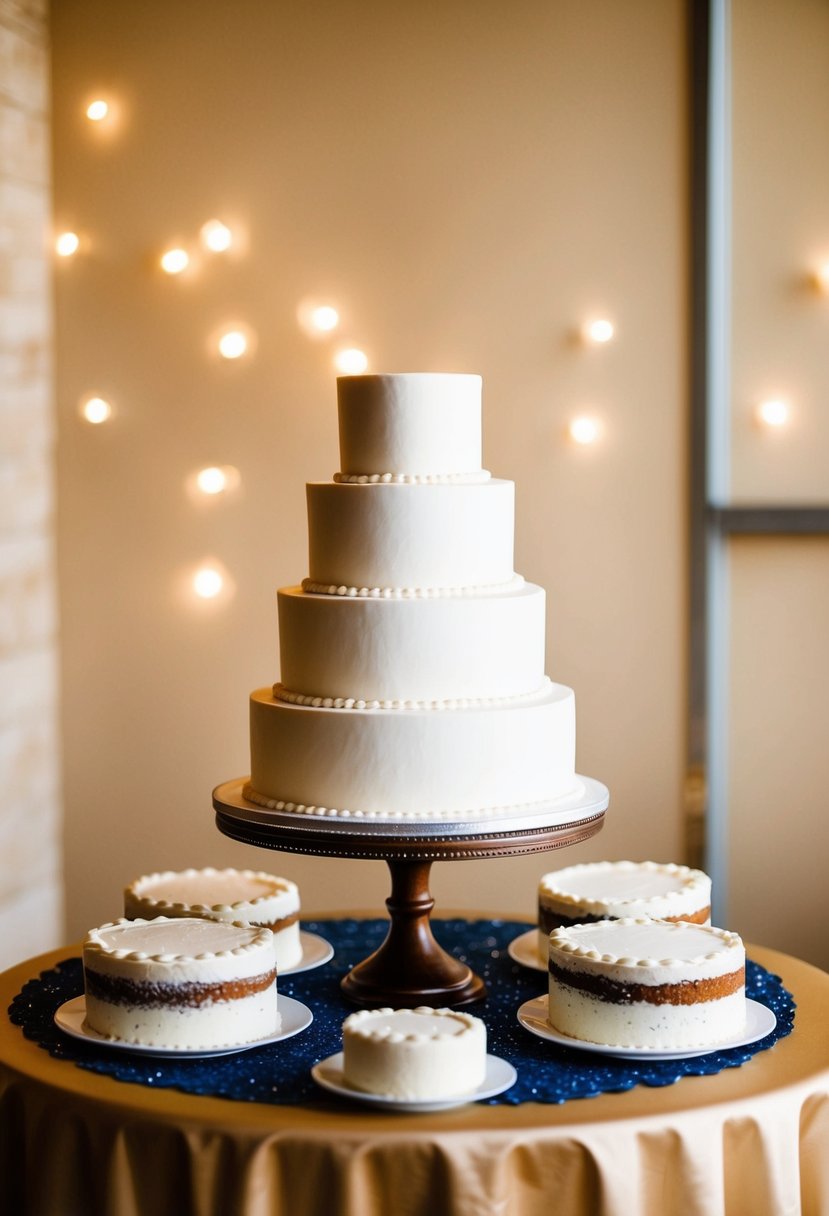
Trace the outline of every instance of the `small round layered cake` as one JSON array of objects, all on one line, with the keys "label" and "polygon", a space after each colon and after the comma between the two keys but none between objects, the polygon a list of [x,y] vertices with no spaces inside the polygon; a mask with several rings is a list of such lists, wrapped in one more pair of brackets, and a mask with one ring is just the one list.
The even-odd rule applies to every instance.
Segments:
[{"label": "small round layered cake", "polygon": [[725,930],[678,921],[674,923],[643,918],[606,921],[555,929],[549,939],[549,991],[548,1020],[555,1030],[576,1039],[613,1047],[650,1048],[671,1051],[713,1045],[740,1034],[745,1028],[745,951],[739,935]]},{"label": "small round layered cake", "polygon": [[541,961],[546,964],[549,933],[556,928],[608,919],[643,918],[686,921],[699,924],[710,924],[711,879],[702,871],[670,863],[618,861],[614,862],[603,861],[572,866],[543,875],[538,886],[538,950]]},{"label": "small round layered cake", "polygon": [[87,1027],[98,1034],[127,1043],[171,1049],[213,1049],[250,1043],[277,1033],[279,1024],[273,934],[267,929],[204,919],[159,917],[153,920],[120,920],[91,930],[82,946]]},{"label": "small round layered cake", "polygon": [[383,1009],[359,1011],[349,1016],[343,1024],[343,1074],[347,1084],[361,1091],[406,1100],[423,1100],[449,1098],[470,1093],[483,1082],[486,1071],[486,1030],[483,1021],[468,1014],[447,1009],[418,1008],[401,1010]]},{"label": "small round layered cake", "polygon": [[257,928],[268,928],[273,932],[277,966],[280,971],[296,966],[303,958],[299,930],[300,903],[298,887],[289,880],[266,873],[247,870],[205,868],[162,872],[140,877],[124,890],[125,916],[131,919],[165,917],[203,917],[240,923]]}]

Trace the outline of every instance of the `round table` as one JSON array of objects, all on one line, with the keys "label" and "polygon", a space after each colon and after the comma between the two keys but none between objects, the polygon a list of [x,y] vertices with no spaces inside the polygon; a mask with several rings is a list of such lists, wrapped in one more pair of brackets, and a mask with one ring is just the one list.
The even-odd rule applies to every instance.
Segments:
[{"label": "round table", "polygon": [[464,1106],[434,1114],[386,1114],[321,1097],[313,1107],[265,1106],[127,1084],[51,1058],[5,1017],[5,1009],[27,980],[80,951],[77,944],[25,962],[0,976],[0,1212],[12,1216],[351,1216],[551,1216],[634,1216],[641,1212],[661,1216],[772,1216],[829,1213],[829,974],[768,948],[750,948],[751,957],[780,976],[798,1004],[794,1032],[744,1066],[707,1077],[687,1077],[662,1089],[641,1087],[559,1105]]}]

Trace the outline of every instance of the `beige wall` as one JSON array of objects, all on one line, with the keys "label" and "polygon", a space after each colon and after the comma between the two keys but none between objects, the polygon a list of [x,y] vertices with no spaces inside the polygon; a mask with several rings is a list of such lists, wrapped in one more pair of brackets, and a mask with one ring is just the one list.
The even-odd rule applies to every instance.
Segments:
[{"label": "beige wall", "polygon": [[0,817],[0,968],[60,943],[62,936],[60,850],[56,579],[54,555],[54,434],[48,234],[50,205],[48,32],[46,6],[38,0],[6,0],[0,7],[0,690],[0,773],[3,785],[3,808]]},{"label": "beige wall", "polygon": [[[63,0],[53,9],[56,223],[78,229],[85,243],[58,281],[62,605],[68,926],[71,937],[119,912],[122,885],[157,867],[229,863],[270,867],[299,879],[307,908],[381,907],[388,881],[383,865],[275,855],[226,841],[212,825],[211,788],[247,771],[247,695],[278,675],[275,589],[306,574],[304,481],[329,477],[337,466],[333,345],[304,337],[294,314],[304,296],[330,298],[342,309],[344,339],[366,348],[374,370],[469,370],[484,374],[485,464],[517,482],[516,568],[548,589],[548,672],[577,689],[580,769],[607,782],[613,799],[605,831],[593,843],[556,856],[435,866],[434,889],[440,908],[470,906],[531,913],[538,874],[569,859],[680,855],[683,754],[686,232],[684,7],[679,0],[589,4],[463,0],[448,5],[223,3],[114,5],[104,0]],[[201,223],[216,213],[236,224],[246,239],[240,257],[207,259],[175,281],[160,274],[155,259],[172,242],[192,245]],[[205,608],[180,593],[183,574],[208,553],[224,562],[236,587],[230,601]],[[189,474],[207,462],[238,466],[242,489],[228,501],[195,503],[184,488]],[[259,339],[253,357],[223,366],[207,350],[209,335],[232,318],[247,322]],[[573,342],[573,330],[596,311],[615,319],[618,340],[593,351]],[[585,410],[602,419],[605,437],[593,449],[576,449],[563,434],[569,417]],[[93,392],[111,396],[113,421],[94,429],[78,419],[78,399]],[[118,104],[119,118],[108,131],[91,128],[83,105],[99,91]]]}]

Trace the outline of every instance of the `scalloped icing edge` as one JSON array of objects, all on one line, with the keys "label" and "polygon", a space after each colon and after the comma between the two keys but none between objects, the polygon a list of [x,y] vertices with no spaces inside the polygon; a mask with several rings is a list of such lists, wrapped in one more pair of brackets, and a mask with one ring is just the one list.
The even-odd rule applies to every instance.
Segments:
[{"label": "scalloped icing edge", "polygon": [[[670,928],[682,932],[692,929],[704,930],[719,942],[721,948],[688,958],[638,959],[628,956],[618,956],[600,955],[597,950],[573,943],[568,937],[574,928],[587,928],[588,926],[568,926],[555,929],[550,933],[550,946],[574,958],[595,962],[603,962],[611,966],[651,968],[657,966],[665,968],[675,965],[680,968],[716,959],[725,951],[737,949],[744,950],[744,944],[740,935],[732,931],[713,926],[692,925],[687,921],[670,922]],[[654,919],[646,917],[632,917],[613,920],[612,924],[621,928],[637,925],[654,926]],[[602,925],[608,922],[594,922]]]},{"label": "scalloped icing edge", "polygon": [[[479,1025],[484,1026],[482,1020],[463,1011],[446,1008],[434,1008],[426,1006],[419,1006],[411,1009],[394,1009],[390,1007],[360,1010],[348,1016],[343,1023],[343,1033],[349,1033],[375,1042],[384,1041],[399,1042],[405,1040],[411,1042],[426,1042],[450,1038],[458,1038],[465,1034],[476,1033]],[[376,1017],[389,1017],[397,1013],[402,1013],[437,1017],[461,1022],[464,1028],[457,1035],[443,1034],[438,1030],[406,1033],[391,1031],[387,1028],[381,1030],[373,1028],[369,1023]]]},{"label": "scalloped icing edge", "polygon": [[[122,961],[127,960],[146,962],[153,962],[170,965],[243,955],[268,944],[273,937],[271,930],[262,928],[256,929],[255,935],[250,942],[227,950],[202,952],[198,955],[174,954],[167,952],[152,955],[142,951],[132,951],[107,946],[100,938],[100,934],[109,929],[130,926],[169,923],[181,924],[181,918],[172,918],[161,916],[150,920],[139,918],[132,920],[124,917],[89,930],[84,945],[84,950],[90,951]],[[254,931],[251,926],[233,922],[213,921],[217,925],[225,924]]]},{"label": "scalloped icing edge", "polygon": [[333,481],[338,484],[478,484],[492,479],[489,470],[481,470],[465,473],[392,473],[348,474],[340,472],[333,473]]},{"label": "scalloped icing edge", "polygon": [[[297,884],[290,880],[261,871],[246,869],[240,870],[236,867],[206,867],[200,868],[190,867],[182,871],[169,870],[140,876],[126,888],[136,900],[140,900],[153,907],[193,909],[193,911],[210,912],[235,911],[250,907],[255,907],[280,896],[297,895],[297,908],[299,908],[299,892]],[[214,874],[231,874],[249,878],[259,878],[274,884],[279,884],[279,888],[265,894],[248,899],[237,900],[232,904],[189,904],[182,902],[156,898],[149,894],[144,894],[139,891],[140,884],[182,876],[187,877]]]},{"label": "scalloped icing edge", "polygon": [[313,695],[293,692],[277,682],[273,687],[274,698],[285,703],[307,707],[341,710],[380,710],[399,711],[414,710],[439,711],[496,707],[531,702],[544,696],[551,686],[551,680],[545,676],[541,686],[531,692],[501,697],[479,698],[456,698],[441,700],[411,700],[395,699],[371,700]]},{"label": "scalloped icing edge", "polygon": [[506,590],[521,587],[524,583],[524,577],[515,573],[511,579],[503,583],[441,588],[420,588],[364,587],[319,583],[307,578],[302,580],[302,590],[307,593],[333,595],[351,598],[377,598],[388,599],[411,598],[434,598],[454,596],[477,596],[500,593]]},{"label": "scalloped icing edge", "polygon": [[541,812],[542,808],[550,807],[570,795],[565,793],[558,798],[529,803],[511,804],[488,808],[475,808],[463,810],[448,810],[424,813],[362,811],[309,805],[280,799],[270,798],[257,792],[247,780],[242,787],[242,796],[248,801],[269,810],[315,817],[367,820],[372,822],[403,821],[422,823],[479,819],[483,820],[507,816],[511,817],[526,813]]},{"label": "scalloped icing edge", "polygon": [[[710,878],[703,871],[677,863],[665,863],[648,861],[634,862],[624,860],[611,862],[580,863],[543,876],[539,881],[539,899],[546,897],[558,904],[577,907],[585,911],[595,908],[599,909],[611,902],[615,905],[642,904],[657,900],[666,901],[674,897],[700,894],[710,885]],[[614,895],[604,899],[579,895],[563,891],[545,881],[549,878],[555,880],[562,873],[588,872],[595,873],[607,869],[610,873],[627,867],[655,872],[667,873],[678,878],[682,884],[676,890],[652,896],[619,897]]]}]

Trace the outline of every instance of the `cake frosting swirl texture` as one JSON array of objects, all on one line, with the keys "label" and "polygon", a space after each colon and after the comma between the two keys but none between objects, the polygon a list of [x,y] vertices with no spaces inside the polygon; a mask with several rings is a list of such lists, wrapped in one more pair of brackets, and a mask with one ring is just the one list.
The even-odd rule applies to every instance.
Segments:
[{"label": "cake frosting swirl texture", "polygon": [[251,776],[244,795],[255,804],[284,811],[370,819],[387,817],[420,822],[542,812],[582,789],[575,771],[575,705],[572,691],[545,676],[545,593],[514,572],[514,486],[481,468],[481,377],[463,374],[410,373],[340,377],[337,384],[341,468],[331,481],[307,485],[309,571],[301,585],[280,589],[277,599],[281,663],[279,678],[250,696]]}]

